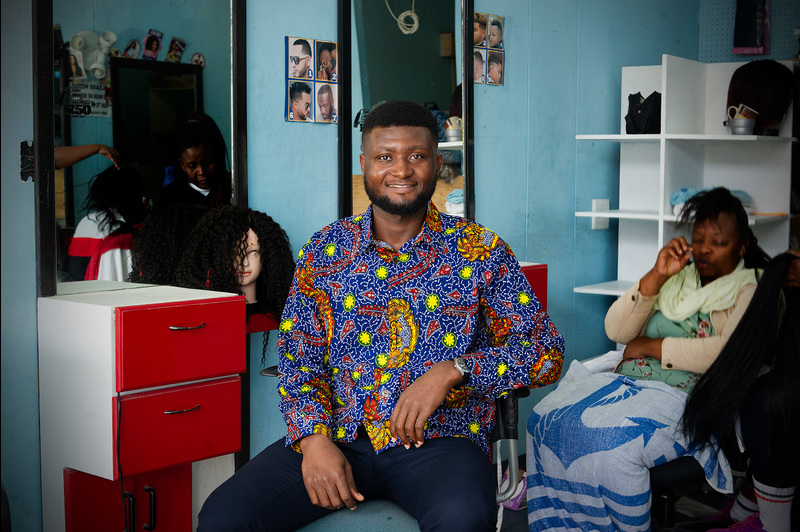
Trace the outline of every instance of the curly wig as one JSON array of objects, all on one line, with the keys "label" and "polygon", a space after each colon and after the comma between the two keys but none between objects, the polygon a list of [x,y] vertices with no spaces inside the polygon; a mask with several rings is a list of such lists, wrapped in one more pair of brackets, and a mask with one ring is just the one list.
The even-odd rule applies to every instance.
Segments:
[{"label": "curly wig", "polygon": [[294,273],[294,259],[288,238],[282,228],[267,214],[237,205],[226,205],[213,208],[202,217],[189,236],[175,275],[175,285],[191,288],[206,288],[212,290],[242,294],[238,278],[236,260],[243,255],[246,248],[246,235],[249,229],[253,230],[259,240],[262,271],[256,282],[257,303],[248,306],[248,314],[268,312],[279,318],[284,307]]},{"label": "curly wig", "polygon": [[154,210],[147,219],[132,243],[132,270],[128,281],[162,285],[174,284],[175,271],[184,249],[185,242],[193,228],[204,214],[210,210],[207,206],[196,204],[179,204]]}]

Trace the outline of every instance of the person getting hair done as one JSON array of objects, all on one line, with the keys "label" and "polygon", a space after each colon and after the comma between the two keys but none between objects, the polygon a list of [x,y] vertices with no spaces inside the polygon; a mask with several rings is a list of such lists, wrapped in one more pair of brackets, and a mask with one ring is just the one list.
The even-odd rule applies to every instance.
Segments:
[{"label": "person getting hair done", "polygon": [[[93,178],[83,208],[90,212],[78,224],[68,249],[64,268],[72,281],[100,279],[125,281],[130,271],[130,242],[146,216],[146,208],[143,200],[144,192],[141,178],[135,170],[126,167],[121,169],[111,166]],[[107,258],[116,257],[113,261],[104,259],[103,263],[109,267],[100,269],[99,256],[107,252],[111,253]],[[104,239],[112,235],[118,236],[128,235],[120,241],[113,242]],[[99,251],[102,241],[105,249]]]}]

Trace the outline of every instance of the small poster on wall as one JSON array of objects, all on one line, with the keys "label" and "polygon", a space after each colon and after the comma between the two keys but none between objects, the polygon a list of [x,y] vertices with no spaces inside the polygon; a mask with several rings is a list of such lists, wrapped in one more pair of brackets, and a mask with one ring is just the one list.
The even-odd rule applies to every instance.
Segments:
[{"label": "small poster on wall", "polygon": [[186,45],[184,40],[176,37],[172,37],[165,59],[167,62],[180,63],[182,55],[185,49]]},{"label": "small poster on wall", "polygon": [[495,85],[504,85],[504,68],[505,52],[504,37],[505,17],[498,15],[475,12],[474,16],[473,29],[474,44],[473,53],[473,66],[474,82]]},{"label": "small poster on wall", "polygon": [[161,41],[163,36],[161,32],[151,29],[150,28],[148,35],[142,40],[143,44],[143,51],[142,53],[143,59],[150,60],[156,60],[161,47]]},{"label": "small poster on wall", "polygon": [[285,120],[289,122],[312,123],[338,123],[337,103],[338,99],[337,64],[337,46],[335,42],[288,36],[285,38],[286,60],[286,100],[284,112]]}]

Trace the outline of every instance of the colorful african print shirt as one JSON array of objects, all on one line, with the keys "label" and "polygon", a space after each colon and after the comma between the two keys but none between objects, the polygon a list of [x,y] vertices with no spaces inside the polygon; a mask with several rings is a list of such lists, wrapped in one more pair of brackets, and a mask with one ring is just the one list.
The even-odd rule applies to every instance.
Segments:
[{"label": "colorful african print shirt", "polygon": [[497,235],[477,224],[458,217],[443,215],[430,203],[422,231],[398,251],[373,237],[371,207],[365,214],[340,220],[315,233],[301,252],[280,327],[279,354],[281,409],[288,427],[287,446],[312,433],[328,434],[336,441],[354,441],[359,424],[364,426],[376,452],[403,442],[390,443],[389,420],[400,394],[435,363],[462,356],[472,371],[468,384],[452,390],[425,425],[425,438],[467,436],[489,453],[489,437],[494,425],[495,399],[511,388],[551,384],[559,378],[563,360],[563,340],[535,297],[510,248]]}]

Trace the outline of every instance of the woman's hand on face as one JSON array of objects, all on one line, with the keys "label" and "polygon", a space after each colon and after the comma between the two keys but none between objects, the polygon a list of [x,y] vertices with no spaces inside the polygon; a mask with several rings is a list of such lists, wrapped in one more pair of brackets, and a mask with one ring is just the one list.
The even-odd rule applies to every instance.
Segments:
[{"label": "woman's hand on face", "polygon": [[691,258],[691,253],[692,249],[683,236],[671,239],[660,251],[654,267],[655,272],[668,278],[682,270],[688,263]]},{"label": "woman's hand on face", "polygon": [[639,287],[640,293],[646,296],[653,296],[659,293],[660,289],[669,278],[683,269],[688,263],[691,258],[691,253],[692,249],[683,236],[671,240],[660,250],[654,267],[640,280]]}]

